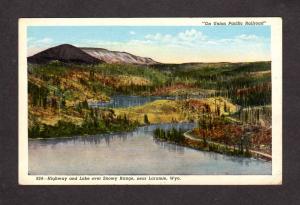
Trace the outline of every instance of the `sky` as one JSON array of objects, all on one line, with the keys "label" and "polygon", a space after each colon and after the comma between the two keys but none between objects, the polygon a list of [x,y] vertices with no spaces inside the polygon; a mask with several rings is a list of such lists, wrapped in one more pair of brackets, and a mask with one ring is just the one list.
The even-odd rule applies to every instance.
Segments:
[{"label": "sky", "polygon": [[27,32],[27,55],[29,56],[53,46],[67,43],[80,47],[97,47],[117,51],[125,51],[143,57],[149,57],[161,63],[211,62],[238,62],[267,61],[271,60],[270,38],[271,34],[270,26],[29,26]]}]

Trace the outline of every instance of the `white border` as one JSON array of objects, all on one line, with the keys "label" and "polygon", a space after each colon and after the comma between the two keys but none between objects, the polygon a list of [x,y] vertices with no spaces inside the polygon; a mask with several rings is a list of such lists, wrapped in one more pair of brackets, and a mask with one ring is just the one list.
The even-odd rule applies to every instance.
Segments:
[{"label": "white border", "polygon": [[[267,18],[262,18],[101,18],[70,18],[66,19],[62,18],[44,18],[36,19],[25,18],[19,19],[19,165],[19,184],[24,185],[102,185],[114,184],[123,185],[127,184],[142,185],[155,185],[159,184],[172,185],[278,185],[282,184],[282,19],[278,17],[271,17]],[[265,21],[264,25],[271,25],[271,49],[272,71],[272,167],[272,175],[182,175],[180,181],[152,181],[148,180],[144,181],[116,181],[93,181],[89,180],[83,181],[54,181],[36,180],[37,175],[32,176],[28,174],[28,134],[27,130],[28,126],[28,111],[27,104],[28,100],[27,91],[27,63],[26,59],[27,55],[27,26],[109,26],[176,26],[203,26],[205,21],[211,22],[218,21],[260,21]],[[59,177],[70,177],[68,176],[63,176],[59,175]],[[91,174],[86,176],[93,177]],[[139,175],[142,176],[151,176],[149,175]],[[138,178],[138,175],[133,176]]]}]

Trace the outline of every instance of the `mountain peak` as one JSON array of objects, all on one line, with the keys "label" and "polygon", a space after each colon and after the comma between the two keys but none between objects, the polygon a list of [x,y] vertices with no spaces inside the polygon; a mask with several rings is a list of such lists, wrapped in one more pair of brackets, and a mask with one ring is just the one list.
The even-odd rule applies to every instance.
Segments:
[{"label": "mountain peak", "polygon": [[70,63],[91,64],[100,63],[107,62],[105,63],[127,64],[148,65],[159,64],[159,63],[150,58],[137,56],[126,52],[116,51],[112,51],[102,48],[83,47],[81,48],[68,44],[62,44],[57,46],[49,48],[43,51],[32,56],[27,58],[29,63],[36,63],[38,64],[47,63],[51,61],[56,60],[66,63]]},{"label": "mountain peak", "polygon": [[38,64],[43,63],[47,63],[51,61],[56,60],[66,63],[71,63],[90,64],[94,64],[104,62],[100,60],[89,55],[81,50],[81,49],[69,44],[62,44],[45,50],[32,56],[27,58],[29,63],[36,63]]}]

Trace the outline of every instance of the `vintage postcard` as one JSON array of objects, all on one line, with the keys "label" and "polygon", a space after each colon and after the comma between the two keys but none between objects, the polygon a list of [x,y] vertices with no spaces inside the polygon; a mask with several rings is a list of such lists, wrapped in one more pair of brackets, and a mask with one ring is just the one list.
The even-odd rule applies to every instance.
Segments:
[{"label": "vintage postcard", "polygon": [[123,185],[231,185],[282,184],[282,19],[273,18],[144,18],[28,19],[19,19],[19,185],[102,185],[106,184]]}]

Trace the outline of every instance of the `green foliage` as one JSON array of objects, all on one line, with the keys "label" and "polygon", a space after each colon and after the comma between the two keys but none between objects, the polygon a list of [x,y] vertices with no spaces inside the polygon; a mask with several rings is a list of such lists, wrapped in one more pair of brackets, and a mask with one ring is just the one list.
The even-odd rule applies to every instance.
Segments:
[{"label": "green foliage", "polygon": [[150,124],[150,122],[149,122],[147,114],[145,114],[144,117],[144,123],[146,124]]},{"label": "green foliage", "polygon": [[49,91],[48,89],[44,87],[40,87],[30,82],[28,84],[28,92],[32,99],[31,98],[33,107],[34,106],[38,106],[46,108],[48,105],[48,97]]},{"label": "green foliage", "polygon": [[[158,87],[164,85],[168,79],[168,78],[164,73],[150,67],[145,66],[131,65],[107,64],[101,64],[92,66],[86,65],[74,65],[66,64],[58,62],[54,62],[42,65],[28,64],[29,74],[34,76],[42,80],[57,90],[60,86],[60,79],[67,76],[69,72],[78,70],[85,71],[89,71],[88,80],[82,79],[84,78],[79,78],[79,81],[82,85],[87,87],[94,92],[101,92],[106,94],[110,96],[111,95],[118,93],[129,95],[135,95],[140,94],[144,92],[150,92],[154,91]],[[120,75],[131,76],[136,76],[145,78],[150,81],[150,85],[128,85],[117,87],[112,86],[114,85],[108,85],[102,82],[95,80],[95,73],[105,76],[116,76]]]},{"label": "green foliage", "polygon": [[[135,127],[138,123],[130,123],[127,116],[117,116],[111,111],[100,111],[96,109],[90,110],[86,100],[77,104],[73,107],[66,108],[66,101],[75,101],[76,94],[71,85],[67,88],[62,85],[66,80],[74,80],[67,77],[71,72],[82,71],[87,71],[87,77],[79,76],[78,80],[81,88],[89,90],[91,94],[99,93],[103,93],[109,96],[116,94],[135,95],[139,95],[152,94],[156,91],[177,83],[191,85],[200,89],[207,89],[216,91],[213,95],[218,95],[228,98],[232,102],[244,107],[251,106],[258,106],[271,104],[271,66],[270,62],[240,63],[235,64],[227,63],[215,63],[209,64],[201,63],[179,64],[162,64],[150,66],[110,64],[101,64],[92,66],[86,65],[69,65],[58,62],[52,62],[44,65],[37,65],[29,64],[28,72],[33,78],[28,83],[28,92],[31,106],[41,107],[45,108],[50,107],[54,109],[72,109],[82,116],[89,110],[89,116],[86,116],[84,121],[81,126],[66,122],[59,122],[53,126],[42,124],[35,124],[30,129],[28,134],[32,137],[42,137],[69,136],[75,134],[88,134],[129,130]],[[113,76],[124,75],[130,77],[137,76],[145,78],[149,80],[151,84],[143,85],[128,84],[130,85],[116,87],[96,79],[95,76],[100,74],[106,76]],[[176,130],[171,132],[164,132],[163,136],[168,140],[175,140],[171,136],[177,136]],[[215,113],[221,117],[221,112],[220,107],[217,107]],[[252,116],[257,116],[257,122],[262,112],[258,111]],[[144,115],[144,123],[149,124],[148,116]],[[244,114],[240,113],[242,118],[247,118],[249,113]],[[226,112],[230,112],[227,105],[223,105]],[[211,126],[210,122],[202,126]],[[267,71],[260,73],[255,72]]]},{"label": "green foliage", "polygon": [[52,138],[69,136],[77,134],[78,126],[70,122],[60,121],[59,120],[55,126],[43,124],[36,124],[30,128],[29,128],[28,132],[29,138]]},{"label": "green foliage", "polygon": [[250,152],[249,151],[249,150],[242,151],[237,149],[233,149],[233,150],[229,148],[226,146],[215,144],[214,143],[210,143],[209,145],[208,143],[208,151],[210,151],[222,154],[237,156],[251,157],[252,156]]},{"label": "green foliage", "polygon": [[[29,64],[29,73],[47,82],[54,87],[60,85],[60,78],[72,70],[87,70],[89,73],[89,80],[80,79],[80,83],[94,92],[102,92],[109,96],[116,94],[134,95],[138,95],[147,93],[150,94],[159,89],[168,86],[178,83],[183,83],[196,86],[200,89],[216,90],[216,95],[223,96],[231,99],[233,103],[236,103],[242,106],[261,105],[271,104],[271,88],[269,85],[271,81],[271,67],[271,62],[237,63],[213,63],[209,64],[201,63],[179,64],[161,64],[149,66],[135,65],[107,64],[101,64],[92,66],[84,65],[67,65],[57,62],[53,62],[45,65],[33,65]],[[148,79],[151,83],[147,85],[129,85],[114,87],[95,80],[95,73],[103,75],[110,76],[124,75],[129,76],[138,76]],[[239,90],[249,88],[249,92],[245,92],[239,95]],[[265,71],[267,72],[257,75],[254,72],[260,72]],[[256,90],[257,86],[261,88]]]},{"label": "green foliage", "polygon": [[[271,70],[271,62],[255,62],[253,63],[245,63],[231,64],[227,63],[211,64],[189,64],[167,65],[156,65],[156,69],[157,69],[166,74],[169,78],[166,84],[178,83],[183,82],[188,84],[192,84],[202,89],[216,90],[215,95],[223,96],[231,99],[232,102],[243,106],[258,105],[263,105],[270,104],[271,100],[271,72],[267,72]],[[248,89],[248,92],[238,93],[242,89]],[[268,71],[258,75],[254,72],[259,72],[261,71]]]},{"label": "green foliage", "polygon": [[53,77],[55,76],[60,77],[66,74],[67,74],[68,70],[69,70],[67,66],[62,63],[58,62],[52,62],[50,63],[41,65],[35,64],[28,64],[28,69],[29,73],[35,75],[39,76],[43,79],[47,80],[48,77]]},{"label": "green foliage", "polygon": [[165,74],[154,69],[150,67],[125,64],[127,65],[113,64],[100,64],[96,66],[95,67],[95,71],[104,75],[119,75],[138,76],[143,77],[149,79],[152,83],[154,85],[160,85],[166,82],[167,78]]},{"label": "green foliage", "polygon": [[156,139],[165,140],[178,143],[183,143],[185,138],[183,134],[184,133],[183,130],[179,129],[178,131],[176,128],[173,128],[169,130],[165,130],[160,128],[156,128],[153,132],[154,136]]},{"label": "green foliage", "polygon": [[[78,135],[91,134],[95,134],[113,132],[126,131],[130,131],[136,128],[140,124],[137,122],[129,122],[127,115],[121,116],[116,116],[113,110],[109,109],[105,110],[98,109],[94,109],[90,108],[88,114],[85,118],[83,123],[81,125],[77,125],[71,122],[59,121],[53,126],[51,125],[41,124],[36,122],[28,129],[29,138],[47,138],[64,137]],[[85,106],[85,103],[81,103],[81,108]]]},{"label": "green foliage", "polygon": [[270,106],[259,106],[257,107],[247,107],[240,110],[239,111],[239,112],[234,115],[234,116],[242,122],[244,123],[251,124],[259,124],[261,119],[265,121],[269,121],[270,124],[272,122],[270,121],[272,114],[272,110]]}]

